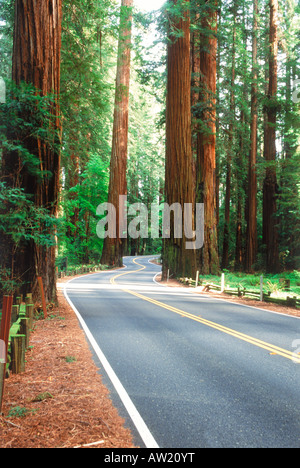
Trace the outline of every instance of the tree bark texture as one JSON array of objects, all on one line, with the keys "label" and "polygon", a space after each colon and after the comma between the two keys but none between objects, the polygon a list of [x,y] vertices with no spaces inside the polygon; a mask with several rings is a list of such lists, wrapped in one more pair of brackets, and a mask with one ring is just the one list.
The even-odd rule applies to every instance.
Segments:
[{"label": "tree bark texture", "polygon": [[278,272],[280,267],[279,262],[279,251],[277,209],[277,190],[276,159],[276,127],[277,113],[276,109],[277,103],[277,69],[278,65],[277,61],[278,51],[278,0],[270,0],[270,25],[269,48],[269,81],[267,111],[267,119],[265,131],[265,157],[267,165],[263,191],[263,241],[266,246],[266,268],[268,272]]},{"label": "tree bark texture", "polygon": [[230,97],[230,119],[228,137],[227,162],[226,167],[226,181],[225,204],[224,234],[223,240],[222,269],[227,269],[229,265],[230,230],[230,215],[231,193],[231,188],[233,149],[234,138],[235,118],[235,97],[234,90],[236,71],[236,31],[237,1],[235,0],[233,7],[234,11],[233,39],[232,44],[232,59],[231,74]]},{"label": "tree bark texture", "polygon": [[[191,128],[191,78],[190,55],[190,25],[189,12],[184,11],[177,17],[172,17],[169,35],[170,41],[168,45],[167,72],[168,70],[167,87],[166,133],[166,169],[165,192],[165,201],[170,206],[174,203],[180,204],[184,212],[184,204],[188,203],[194,206],[195,196],[192,165],[193,167]],[[182,238],[175,238],[173,218],[171,220],[171,227],[170,238],[164,240],[163,253],[163,278],[169,269],[171,275],[178,276],[194,276],[196,272],[196,249],[186,249],[187,239],[183,228]],[[175,37],[170,34],[172,30],[183,32],[179,37]],[[187,9],[185,1],[181,2],[183,9]],[[177,0],[173,0],[174,4],[178,4]],[[182,216],[182,226],[184,226],[184,221]]]},{"label": "tree bark texture", "polygon": [[[6,153],[3,157],[2,175],[8,184],[13,187],[23,188],[25,193],[33,195],[36,208],[46,209],[48,214],[56,217],[58,204],[59,188],[60,160],[60,139],[61,129],[59,104],[60,82],[61,27],[62,13],[62,7],[61,0],[15,0],[15,17],[12,78],[18,86],[22,81],[33,85],[41,96],[55,95],[49,111],[52,115],[47,142],[28,133],[22,144],[31,154],[38,158],[40,171],[45,171],[43,178],[32,174],[17,153]],[[16,250],[13,269],[15,276],[24,282],[26,291],[38,295],[38,289],[37,276],[42,276],[46,299],[51,302],[56,296],[55,255],[55,245],[45,246],[33,241],[19,246]],[[19,116],[26,121],[27,115]],[[42,225],[41,230],[46,228]]]},{"label": "tree bark texture", "polygon": [[201,34],[200,43],[200,98],[202,111],[200,118],[206,127],[204,131],[198,129],[197,140],[197,189],[196,200],[200,203],[204,203],[205,210],[204,237],[204,246],[199,253],[198,258],[199,269],[202,274],[219,274],[218,238],[217,240],[216,185],[216,98],[217,34],[217,6],[215,1],[210,1],[210,8],[204,12],[201,22],[201,28],[205,33]]},{"label": "tree bark texture", "polygon": [[254,0],[253,29],[252,58],[252,74],[251,97],[251,142],[249,159],[248,194],[247,221],[246,257],[245,262],[245,267],[246,271],[251,272],[256,261],[257,251],[257,171],[256,167],[257,159],[257,152],[258,112],[258,105],[257,94],[258,90],[257,86],[258,72],[257,49],[258,19],[258,0]]},{"label": "tree bark texture", "polygon": [[122,0],[121,9],[117,72],[115,98],[115,104],[112,147],[108,201],[109,203],[113,204],[116,210],[116,238],[105,237],[101,263],[113,266],[122,266],[125,241],[119,234],[119,219],[124,219],[123,207],[119,206],[119,196],[127,195],[127,162],[128,140],[129,100],[130,74],[131,50],[131,29],[133,0]]}]

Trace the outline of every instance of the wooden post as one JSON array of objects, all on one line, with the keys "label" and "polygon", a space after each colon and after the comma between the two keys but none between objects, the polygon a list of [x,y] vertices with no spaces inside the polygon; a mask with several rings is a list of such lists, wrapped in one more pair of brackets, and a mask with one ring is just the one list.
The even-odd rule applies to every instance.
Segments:
[{"label": "wooden post", "polygon": [[47,310],[45,296],[44,291],[43,282],[41,277],[38,277],[38,280],[40,291],[42,302],[44,317],[45,318],[47,318]]},{"label": "wooden post", "polygon": [[198,287],[199,279],[199,272],[198,270],[196,276],[196,280],[195,287],[197,288]]},{"label": "wooden post", "polygon": [[30,293],[28,293],[25,299],[25,303],[28,304],[32,304],[33,302],[32,294]]},{"label": "wooden post", "polygon": [[14,323],[17,321],[19,313],[19,307],[18,305],[14,305],[12,308],[12,315],[11,322]]},{"label": "wooden post", "polygon": [[11,338],[11,359],[12,373],[15,374],[19,374],[25,371],[25,335],[16,335]]},{"label": "wooden post", "polygon": [[223,293],[225,289],[225,275],[226,274],[222,273],[221,280],[221,293]]},{"label": "wooden post", "polygon": [[30,319],[26,317],[22,317],[20,321],[20,334],[24,335],[25,337],[25,348],[28,348],[29,344],[30,334]]},{"label": "wooden post", "polygon": [[263,295],[263,276],[261,276],[260,279],[260,301],[262,302],[264,298]]},{"label": "wooden post", "polygon": [[169,268],[168,270],[167,275],[167,282],[169,282],[170,272]]},{"label": "wooden post", "polygon": [[27,304],[26,307],[26,316],[29,320],[29,324],[30,330],[32,329],[33,325],[33,319],[34,309],[34,305],[32,304]]}]

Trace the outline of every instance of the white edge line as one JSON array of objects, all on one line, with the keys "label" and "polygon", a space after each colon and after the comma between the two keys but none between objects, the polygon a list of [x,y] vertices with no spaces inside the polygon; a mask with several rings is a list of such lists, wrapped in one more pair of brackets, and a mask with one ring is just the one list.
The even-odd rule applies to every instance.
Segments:
[{"label": "white edge line", "polygon": [[125,407],[129,415],[142,439],[146,447],[147,448],[158,449],[159,447],[138,411],[126,391],[122,384],[109,363],[80,314],[70,299],[66,291],[68,283],[74,280],[71,280],[65,284],[64,291],[64,296],[74,311],[89,341],[113,385]]}]

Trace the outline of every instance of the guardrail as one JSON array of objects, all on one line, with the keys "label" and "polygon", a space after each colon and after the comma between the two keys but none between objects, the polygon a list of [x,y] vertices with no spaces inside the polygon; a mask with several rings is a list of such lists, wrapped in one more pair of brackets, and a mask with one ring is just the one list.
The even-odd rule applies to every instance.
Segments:
[{"label": "guardrail", "polygon": [[17,297],[15,306],[13,303],[13,297],[9,296],[5,296],[3,302],[3,308],[0,314],[1,321],[0,332],[0,414],[1,412],[4,389],[5,379],[9,373],[18,374],[25,371],[25,352],[29,345],[30,334],[33,328],[34,308],[32,294],[27,294],[24,303],[22,297]]},{"label": "guardrail", "polygon": [[107,266],[104,266],[100,264],[101,265],[89,266],[85,266],[74,268],[70,268],[62,270],[57,269],[57,275],[59,279],[62,278],[69,277],[91,273],[99,272],[105,270]]},{"label": "guardrail", "polygon": [[[232,288],[225,287],[225,278],[222,274],[221,285],[216,284],[208,282],[207,283],[201,282],[201,285],[204,286],[203,292],[207,292],[211,290],[219,291],[226,294],[235,296],[240,297],[249,297],[255,300],[267,302],[276,304],[288,307],[300,308],[300,299],[295,295],[284,298],[276,298],[272,297],[270,291],[266,292],[263,291],[263,282],[261,276],[261,282],[260,291],[254,291],[248,290],[244,287]],[[179,281],[183,284],[187,285],[191,287],[197,287],[199,283],[197,275],[196,281],[191,278],[180,278]]]}]

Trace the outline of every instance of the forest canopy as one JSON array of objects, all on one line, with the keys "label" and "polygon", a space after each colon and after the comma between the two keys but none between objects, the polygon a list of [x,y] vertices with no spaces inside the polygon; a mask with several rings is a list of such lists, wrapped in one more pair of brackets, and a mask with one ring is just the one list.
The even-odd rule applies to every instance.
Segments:
[{"label": "forest canopy", "polygon": [[[5,83],[5,101],[0,102],[1,169],[0,174],[0,279],[2,291],[37,287],[36,274],[43,276],[48,299],[55,297],[56,269],[67,265],[100,264],[116,267],[124,255],[161,254],[164,273],[168,270],[176,276],[194,276],[197,269],[203,274],[218,274],[225,270],[250,272],[265,271],[273,273],[300,269],[300,177],[299,103],[300,99],[299,38],[300,15],[299,6],[294,0],[190,0],[169,0],[160,10],[148,11],[139,8],[142,2],[97,0],[55,0],[50,10],[43,1],[0,0],[0,74],[2,91]],[[204,203],[204,247],[188,253],[171,231],[170,239],[151,238],[150,226],[146,236],[107,242],[97,236],[97,206],[126,194],[128,206],[138,202],[151,210],[152,203]]]}]

